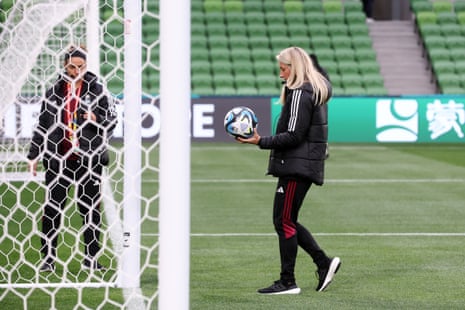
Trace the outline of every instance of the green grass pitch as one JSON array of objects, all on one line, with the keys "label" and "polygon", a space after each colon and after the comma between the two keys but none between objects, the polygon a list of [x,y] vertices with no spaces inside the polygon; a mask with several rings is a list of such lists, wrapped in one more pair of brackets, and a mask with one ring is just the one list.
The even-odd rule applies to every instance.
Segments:
[{"label": "green grass pitch", "polygon": [[[282,296],[261,296],[256,293],[256,289],[269,285],[279,277],[279,261],[277,243],[272,224],[271,211],[276,179],[265,175],[269,153],[254,146],[233,143],[221,144],[205,144],[193,143],[191,154],[191,240],[190,309],[197,309],[420,309],[462,309],[465,302],[465,258],[463,251],[465,228],[464,186],[465,182],[465,146],[457,144],[330,144],[330,156],[326,164],[326,182],[323,187],[311,187],[300,213],[300,221],[314,233],[318,242],[329,255],[341,257],[342,266],[329,288],[323,293],[316,293],[315,265],[303,251],[299,251],[296,269],[297,284],[303,289],[300,295]],[[156,242],[157,225],[155,219],[158,206],[156,199],[152,199],[158,188],[156,171],[148,170],[143,173],[143,214],[149,215],[142,227],[142,243],[149,247]],[[115,309],[111,304],[102,305],[103,289],[84,289],[82,305],[90,308]],[[57,294],[56,309],[72,309],[78,296],[74,289],[64,289]],[[50,298],[38,289],[29,298],[30,309],[47,309],[50,305]],[[0,305],[8,309],[22,308],[22,300],[16,295],[0,290]],[[142,274],[141,287],[144,292],[153,292],[157,284],[156,270],[152,269]],[[0,187],[2,196],[1,216],[10,215],[15,197]],[[5,251],[11,244],[2,239],[0,261],[5,263],[20,255],[18,251]],[[156,252],[143,251],[142,259],[156,265]],[[111,298],[120,303],[123,299],[121,289],[111,289]],[[156,165],[158,161],[155,150],[149,161]],[[37,259],[37,251],[28,250],[31,260]],[[32,204],[31,209],[39,215],[40,204]],[[28,227],[8,226],[8,229],[33,229]],[[78,268],[78,261],[71,261],[72,268]],[[24,221],[23,226],[32,226],[32,221]],[[79,217],[72,224],[79,228]],[[30,246],[38,246],[38,238]],[[85,277],[77,271],[76,278]],[[29,269],[23,271],[27,274],[34,271]],[[156,309],[156,299],[151,308]]]}]

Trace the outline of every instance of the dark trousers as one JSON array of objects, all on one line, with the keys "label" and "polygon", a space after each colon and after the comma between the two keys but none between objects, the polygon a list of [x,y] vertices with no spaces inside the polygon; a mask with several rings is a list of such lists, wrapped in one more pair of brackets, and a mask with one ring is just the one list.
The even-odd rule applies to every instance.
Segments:
[{"label": "dark trousers", "polygon": [[329,259],[308,230],[298,222],[298,215],[306,194],[310,188],[312,183],[305,180],[299,180],[291,178],[279,178],[274,200],[273,218],[274,226],[279,238],[279,245],[281,264],[281,280],[287,282],[295,282],[295,278],[294,271],[298,248],[298,245],[309,254],[318,268],[326,268],[329,261]]},{"label": "dark trousers", "polygon": [[59,229],[71,186],[75,184],[75,191],[77,191],[77,204],[79,212],[83,219],[84,254],[88,257],[93,258],[100,249],[99,240],[100,235],[101,217],[100,207],[101,197],[101,182],[102,166],[99,164],[90,167],[86,165],[80,160],[64,160],[61,165],[48,168],[45,175],[45,182],[47,186],[47,200],[44,207],[44,214],[42,218],[42,235],[41,242],[42,246],[41,251],[43,255],[47,260],[52,261],[56,260],[56,253]]}]

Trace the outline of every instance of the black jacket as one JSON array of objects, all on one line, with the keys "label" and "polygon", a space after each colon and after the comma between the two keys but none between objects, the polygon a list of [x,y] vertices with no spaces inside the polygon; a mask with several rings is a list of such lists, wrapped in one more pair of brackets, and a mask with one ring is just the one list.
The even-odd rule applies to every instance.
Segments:
[{"label": "black jacket", "polygon": [[326,160],[328,132],[328,107],[326,103],[321,105],[316,105],[312,98],[313,90],[310,84],[304,84],[302,88],[290,90],[286,88],[285,102],[276,129],[276,133],[274,136],[262,137],[259,142],[259,147],[263,149],[271,149],[268,170],[268,174],[278,177],[294,177],[307,179],[318,185],[322,185],[324,181],[324,160]]},{"label": "black jacket", "polygon": [[[77,112],[78,117],[77,122],[77,135],[79,143],[79,151],[84,160],[90,160],[94,164],[99,162],[104,165],[108,164],[108,156],[106,146],[107,142],[116,123],[116,115],[112,100],[108,98],[94,73],[88,72],[84,75],[80,98],[80,102]],[[63,116],[66,99],[66,88],[67,83],[63,77],[59,76],[58,80],[51,88],[46,91],[45,97],[42,103],[38,123],[33,135],[32,140],[27,158],[32,160],[42,155],[45,167],[54,166],[58,164],[58,160],[62,160],[62,156],[60,153],[61,142],[65,139],[65,125],[63,121]],[[81,115],[90,110],[96,115],[96,122],[85,120]]]}]

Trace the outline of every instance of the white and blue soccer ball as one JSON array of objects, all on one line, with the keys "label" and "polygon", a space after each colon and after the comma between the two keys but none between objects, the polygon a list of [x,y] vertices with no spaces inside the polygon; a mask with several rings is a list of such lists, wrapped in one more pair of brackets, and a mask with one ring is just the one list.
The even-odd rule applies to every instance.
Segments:
[{"label": "white and blue soccer ball", "polygon": [[228,134],[234,137],[248,138],[252,137],[254,133],[254,129],[258,125],[258,120],[254,112],[250,108],[241,106],[232,109],[225,115],[224,124],[225,129]]}]

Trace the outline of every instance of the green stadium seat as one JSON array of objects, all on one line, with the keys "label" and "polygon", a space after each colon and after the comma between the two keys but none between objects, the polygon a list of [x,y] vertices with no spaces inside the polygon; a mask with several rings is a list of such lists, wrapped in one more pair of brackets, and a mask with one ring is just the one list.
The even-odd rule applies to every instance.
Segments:
[{"label": "green stadium seat", "polygon": [[411,5],[412,11],[417,13],[419,12],[428,11],[432,11],[433,7],[431,2],[428,0],[424,0],[416,1],[412,0],[411,3]]},{"label": "green stadium seat", "polygon": [[231,50],[238,49],[247,49],[248,51],[248,43],[249,45],[248,37],[245,35],[234,35],[228,37],[229,41],[229,45],[231,49]]},{"label": "green stadium seat", "polygon": [[314,1],[304,0],[303,3],[303,11],[306,12],[314,12],[319,13],[323,12],[323,10],[322,1],[316,0],[318,1]]},{"label": "green stadium seat", "polygon": [[368,27],[366,24],[349,24],[348,27],[348,32],[353,36],[361,35],[362,36],[369,36],[369,32]]},{"label": "green stadium seat", "polygon": [[237,0],[224,0],[223,5],[224,11],[227,12],[243,12],[243,1]]},{"label": "green stadium seat", "polygon": [[441,0],[435,0],[432,4],[432,10],[438,13],[443,12],[452,12],[453,10],[453,5],[451,1],[445,0],[447,1]]},{"label": "green stadium seat", "polygon": [[346,24],[330,24],[326,27],[328,27],[328,32],[330,36],[336,36],[341,35],[348,36],[348,28]]},{"label": "green stadium seat", "polygon": [[449,60],[440,60],[438,61],[432,62],[433,70],[434,70],[436,74],[449,73],[454,73],[455,71],[455,64],[453,61]]},{"label": "green stadium seat", "polygon": [[345,16],[342,12],[328,12],[324,14],[324,19],[326,24],[329,25],[336,25],[334,24],[346,25]]},{"label": "green stadium seat", "polygon": [[285,17],[282,11],[270,11],[265,13],[265,20],[268,25],[268,26],[273,25],[277,25],[277,24],[285,26]]},{"label": "green stadium seat", "polygon": [[288,12],[285,12],[284,16],[285,22],[286,23],[288,27],[292,25],[294,25],[305,29],[307,27],[305,26],[306,20],[305,15],[302,11],[294,12],[296,11],[292,11]]},{"label": "green stadium seat", "polygon": [[226,36],[227,34],[227,29],[225,24],[223,23],[208,23],[206,29],[207,35],[210,36]]},{"label": "green stadium seat", "polygon": [[195,72],[199,74],[202,73],[207,74],[211,74],[211,66],[210,61],[203,60],[196,60],[191,63],[191,72]]},{"label": "green stadium seat", "polygon": [[417,20],[420,25],[423,24],[436,24],[438,18],[435,12],[429,11],[421,11],[416,14],[416,16]]},{"label": "green stadium seat", "polygon": [[261,36],[267,36],[267,28],[265,25],[261,24],[248,24],[247,27],[247,32],[250,38],[253,38]]},{"label": "green stadium seat", "polygon": [[283,12],[284,9],[283,4],[281,0],[268,0],[263,2],[263,10],[266,12]]},{"label": "green stadium seat", "polygon": [[320,25],[325,23],[325,15],[320,11],[314,11],[310,10],[304,12],[306,20],[306,22],[310,29],[309,30],[315,25]]},{"label": "green stadium seat", "polygon": [[205,36],[206,34],[206,28],[204,24],[202,23],[191,24],[191,35],[194,36],[198,35],[201,36]]},{"label": "green stadium seat", "polygon": [[253,62],[258,62],[269,61],[273,60],[274,54],[273,54],[268,46],[265,47],[261,46],[262,47],[259,46],[255,47],[250,50],[251,56]]},{"label": "green stadium seat", "polygon": [[209,50],[209,54],[210,60],[215,61],[219,60],[224,61],[230,61],[230,52],[229,48],[221,47],[217,47]]},{"label": "green stadium seat", "polygon": [[430,35],[423,38],[425,45],[428,49],[435,48],[443,47],[444,49],[446,46],[446,41],[444,37],[440,35]]},{"label": "green stadium seat", "polygon": [[442,34],[441,27],[440,25],[431,23],[425,23],[419,25],[419,29],[423,37],[434,35],[440,35]]},{"label": "green stadium seat", "polygon": [[210,48],[223,47],[228,47],[229,42],[228,38],[224,35],[212,35],[207,38],[208,45]]},{"label": "green stadium seat", "polygon": [[228,73],[220,72],[216,72],[218,73],[214,73],[212,78],[212,82],[215,88],[220,87],[230,87],[234,88],[234,78],[232,74]]},{"label": "green stadium seat", "polygon": [[295,12],[299,13],[303,11],[303,2],[300,0],[299,1],[287,0],[288,1],[284,1],[283,5],[285,13],[291,12]]},{"label": "green stadium seat", "polygon": [[351,48],[335,48],[334,56],[337,61],[355,61],[355,51]]},{"label": "green stadium seat", "polygon": [[380,87],[374,86],[370,86],[365,88],[365,95],[368,96],[383,96],[388,95],[387,91],[384,86],[378,86]]},{"label": "green stadium seat", "polygon": [[363,83],[363,84],[367,90],[368,89],[374,87],[380,88],[378,87],[384,87],[384,83],[383,79],[381,75],[377,73],[368,73],[366,74],[362,74],[361,76]]},{"label": "green stadium seat", "polygon": [[192,94],[199,95],[209,96],[214,95],[214,91],[212,87],[193,87],[192,92]]},{"label": "green stadium seat", "polygon": [[290,37],[289,44],[291,46],[297,46],[302,48],[306,50],[310,50],[311,48],[311,42],[308,36],[304,35],[293,35]]},{"label": "green stadium seat", "polygon": [[243,1],[243,9],[246,14],[249,12],[263,12],[263,8],[262,1]]},{"label": "green stadium seat", "polygon": [[245,61],[251,61],[250,52],[248,48],[240,48],[236,47],[229,50],[230,58],[231,56],[231,61],[234,63]]},{"label": "green stadium seat", "polygon": [[327,36],[329,35],[328,31],[328,27],[323,23],[319,24],[310,25],[308,29],[310,36],[310,37]]},{"label": "green stadium seat", "polygon": [[456,13],[461,12],[465,12],[465,1],[463,0],[455,0],[454,3],[454,10]]},{"label": "green stadium seat", "polygon": [[338,63],[337,61],[338,68],[338,72],[342,73],[343,75],[346,74],[359,74],[359,70],[357,64],[352,61],[339,61]]},{"label": "green stadium seat", "polygon": [[211,12],[222,12],[223,10],[223,1],[221,0],[205,0],[204,3],[204,11],[208,13]]},{"label": "green stadium seat", "polygon": [[465,25],[465,11],[460,11],[462,12],[459,12],[455,15],[457,15],[457,20],[459,24],[464,25]]},{"label": "green stadium seat", "polygon": [[259,36],[249,37],[249,46],[252,50],[259,49],[265,49],[269,51],[270,45],[269,39],[268,36],[264,35],[266,36]]},{"label": "green stadium seat", "polygon": [[339,0],[326,0],[322,2],[322,7],[324,12],[328,13],[329,12],[342,12],[343,10],[343,6],[341,1]]},{"label": "green stadium seat", "polygon": [[379,65],[377,61],[369,60],[359,60],[358,63],[359,70],[363,75],[372,74],[380,74],[380,69]]},{"label": "green stadium seat", "polygon": [[248,60],[243,60],[241,61],[233,62],[232,69],[233,73],[235,76],[240,75],[246,75],[251,77],[254,73],[254,69],[252,61]]},{"label": "green stadium seat", "polygon": [[327,36],[313,36],[309,39],[311,40],[311,45],[313,49],[324,48],[331,48],[331,41],[329,37]]},{"label": "green stadium seat", "polygon": [[191,38],[191,48],[198,48],[207,49],[208,47],[208,40],[206,36],[204,35],[192,35]]},{"label": "green stadium seat", "polygon": [[227,96],[236,95],[236,90],[233,85],[231,86],[220,86],[222,85],[215,87],[214,92],[215,95],[223,96]]},{"label": "green stadium seat", "polygon": [[443,94],[452,95],[463,95],[465,92],[465,88],[460,86],[450,86],[446,85],[441,88]]},{"label": "green stadium seat", "polygon": [[247,37],[248,34],[246,25],[242,23],[243,24],[232,24],[228,25],[227,29],[229,38],[230,37]]},{"label": "green stadium seat", "polygon": [[191,60],[192,62],[201,61],[209,61],[209,53],[207,49],[195,48],[191,48]]},{"label": "green stadium seat", "polygon": [[372,43],[371,37],[367,36],[362,36],[356,35],[358,36],[353,36],[351,42],[352,40],[352,47],[356,50],[365,49],[372,49],[373,46]]},{"label": "green stadium seat", "polygon": [[362,11],[357,11],[359,12],[346,12],[345,16],[347,24],[349,25],[352,24],[360,24],[365,25],[366,16],[365,15]]},{"label": "green stadium seat", "polygon": [[287,29],[286,25],[283,23],[284,24],[276,23],[277,24],[273,23],[274,24],[269,24],[267,27],[267,31],[270,38],[271,40],[273,36],[288,36]]},{"label": "green stadium seat", "polygon": [[224,15],[224,17],[225,21],[228,26],[239,24],[244,25],[245,21],[244,13],[243,12],[231,11],[226,11]]},{"label": "green stadium seat", "polygon": [[244,87],[241,86],[236,88],[236,95],[249,96],[254,96],[259,94],[257,88],[255,87],[250,86]]},{"label": "green stadium seat", "polygon": [[207,73],[200,73],[193,71],[191,77],[191,82],[193,87],[209,87],[211,88],[213,86],[212,81],[212,77],[210,73],[206,74]]},{"label": "green stadium seat", "polygon": [[262,60],[260,61],[254,61],[253,64],[254,71],[256,76],[273,76],[275,71],[275,68],[277,65],[276,61],[266,60]]},{"label": "green stadium seat", "polygon": [[461,79],[460,75],[452,72],[447,72],[443,73],[441,72],[437,72],[436,75],[437,81],[440,88],[443,89],[446,87],[450,86],[457,87],[461,87]]},{"label": "green stadium seat", "polygon": [[459,35],[451,35],[446,37],[445,36],[446,45],[449,49],[460,48],[465,48],[465,39],[463,36]]},{"label": "green stadium seat", "polygon": [[220,24],[224,25],[225,21],[224,14],[223,12],[208,12],[210,13],[205,13],[204,18],[205,18],[205,22],[207,25],[212,24]]},{"label": "green stadium seat", "polygon": [[440,47],[438,48],[430,48],[428,51],[429,56],[432,62],[434,62],[446,60],[448,61],[451,60],[450,52],[449,48]]},{"label": "green stadium seat", "polygon": [[335,36],[332,36],[331,39],[331,44],[335,50],[342,49],[352,49],[352,40],[350,36],[344,35],[339,35]]},{"label": "green stadium seat", "polygon": [[292,24],[287,24],[287,31],[291,37],[298,36],[303,36],[307,37],[308,41],[309,32],[307,31],[307,27],[303,26],[299,23],[290,23]]},{"label": "green stadium seat", "polygon": [[203,12],[201,11],[192,11],[191,14],[191,24],[193,25],[200,24],[204,24],[205,22],[205,17]]},{"label": "green stadium seat", "polygon": [[437,13],[437,22],[440,24],[453,24],[458,23],[457,15],[453,12],[441,12]]},{"label": "green stadium seat", "polygon": [[263,11],[245,11],[245,20],[247,24],[258,24],[265,25],[265,15]]},{"label": "green stadium seat", "polygon": [[356,49],[355,50],[355,54],[356,60],[360,62],[363,61],[369,61],[376,62],[377,60],[375,51],[371,48],[360,49],[358,48]]},{"label": "green stadium seat", "polygon": [[292,41],[290,37],[286,35],[280,35],[282,36],[275,35],[277,36],[271,36],[270,38],[270,42],[273,53],[276,54],[283,49],[288,47],[291,46],[292,46]]},{"label": "green stadium seat", "polygon": [[450,59],[454,61],[454,62],[461,61],[465,61],[465,49],[457,47],[458,48],[451,49],[447,51],[449,51]]},{"label": "green stadium seat", "polygon": [[335,61],[334,54],[334,50],[331,48],[327,48],[329,49],[316,49],[313,51],[316,56],[318,57],[318,61],[322,64],[324,63],[331,62]]}]

